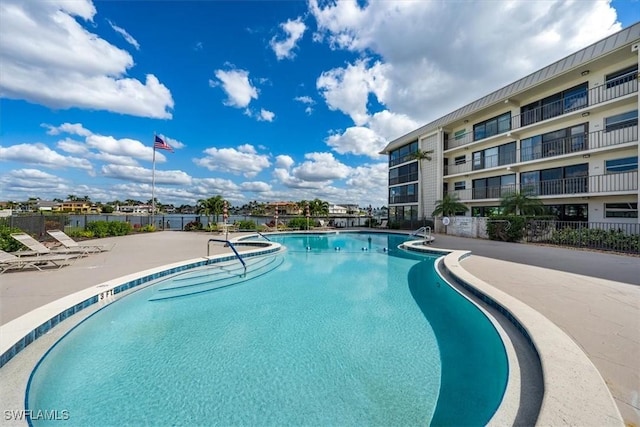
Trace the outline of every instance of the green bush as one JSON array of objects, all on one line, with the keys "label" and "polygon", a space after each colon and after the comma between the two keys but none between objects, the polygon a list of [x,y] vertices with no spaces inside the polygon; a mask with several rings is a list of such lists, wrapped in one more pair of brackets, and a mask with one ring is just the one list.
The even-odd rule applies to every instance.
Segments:
[{"label": "green bush", "polygon": [[239,230],[255,230],[257,229],[257,225],[254,221],[250,220],[240,220],[242,221],[238,221],[236,225]]},{"label": "green bush", "polygon": [[517,242],[521,241],[525,235],[526,217],[514,215],[495,215],[490,217],[487,223],[487,231],[489,239],[498,241]]},{"label": "green bush", "polygon": [[145,232],[154,232],[156,231],[156,227],[154,225],[148,224],[150,225],[146,225],[141,228],[140,231]]},{"label": "green bush", "polygon": [[14,252],[23,249],[23,245],[19,242],[10,236],[11,233],[18,233],[23,231],[18,228],[5,226],[0,226],[0,249],[7,252]]},{"label": "green bush", "polygon": [[292,218],[287,222],[287,226],[292,229],[306,230],[307,228],[308,223],[310,228],[314,223],[310,218],[308,222],[306,217],[294,217],[296,218]]},{"label": "green bush", "polygon": [[201,222],[197,221],[191,221],[184,226],[184,231],[195,231],[202,230],[203,228],[203,226]]},{"label": "green bush", "polygon": [[626,234],[621,230],[592,228],[584,227],[578,228],[566,227],[554,232],[551,237],[551,243],[563,245],[568,245],[580,247],[588,247],[607,250],[622,250],[620,251],[640,253],[640,235]]},{"label": "green bush", "polygon": [[86,230],[92,233],[94,237],[101,238],[109,236],[121,236],[129,234],[132,230],[132,226],[127,222],[113,221],[109,222],[105,221],[95,221],[91,222],[88,222],[86,226]]}]

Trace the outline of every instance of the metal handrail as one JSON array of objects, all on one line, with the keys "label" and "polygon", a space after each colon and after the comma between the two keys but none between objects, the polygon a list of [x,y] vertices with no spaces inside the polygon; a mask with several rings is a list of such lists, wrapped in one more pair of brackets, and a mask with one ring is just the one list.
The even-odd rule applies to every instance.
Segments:
[{"label": "metal handrail", "polygon": [[423,226],[416,230],[412,233],[410,234],[416,236],[423,231],[424,235],[424,239],[425,243],[426,243],[431,241],[431,231],[432,231],[430,226]]},{"label": "metal handrail", "polygon": [[256,232],[256,233],[268,241],[271,241],[268,237],[262,234],[261,232],[257,231]]},{"label": "metal handrail", "polygon": [[212,238],[208,240],[207,247],[207,257],[211,256],[210,255],[210,243],[213,242],[220,242],[224,243],[231,248],[236,256],[242,264],[243,265],[245,274],[246,274],[246,271],[247,267],[245,262],[238,252],[235,247],[230,241],[221,239],[216,239]]}]

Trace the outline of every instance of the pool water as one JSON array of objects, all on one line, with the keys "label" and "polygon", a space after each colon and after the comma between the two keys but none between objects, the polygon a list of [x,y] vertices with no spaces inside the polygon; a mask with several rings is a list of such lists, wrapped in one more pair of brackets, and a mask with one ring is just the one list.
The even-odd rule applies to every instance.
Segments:
[{"label": "pool water", "polygon": [[[345,233],[324,235],[286,235],[272,238],[289,248],[276,269],[241,283],[198,294],[152,301],[169,279],[140,290],[104,308],[74,328],[46,354],[32,374],[25,402],[29,410],[68,410],[69,418],[65,425],[121,425],[142,424],[183,425],[424,425],[435,424],[478,425],[486,423],[499,405],[506,384],[507,362],[502,342],[489,320],[474,306],[444,283],[434,271],[435,256],[418,256],[395,249],[407,236],[388,234]],[[40,419],[31,421],[34,426],[48,423]]]}]

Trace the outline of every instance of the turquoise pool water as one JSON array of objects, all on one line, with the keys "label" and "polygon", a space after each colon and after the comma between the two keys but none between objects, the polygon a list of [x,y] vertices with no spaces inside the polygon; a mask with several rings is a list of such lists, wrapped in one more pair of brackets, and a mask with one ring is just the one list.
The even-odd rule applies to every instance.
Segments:
[{"label": "turquoise pool water", "polygon": [[[144,288],[100,310],[63,337],[43,358],[33,373],[27,390],[26,407],[30,410],[68,410],[69,418],[65,425],[279,425],[485,425],[501,402],[507,378],[507,362],[502,342],[492,325],[478,309],[441,281],[434,271],[434,257],[409,254],[395,249],[407,236],[388,234],[347,233],[324,235],[285,235],[272,238],[289,249],[269,270],[239,284],[173,298],[153,300],[178,283],[181,289],[192,289],[191,281],[201,273],[192,271]],[[43,420],[32,420],[33,425],[48,424]]]}]

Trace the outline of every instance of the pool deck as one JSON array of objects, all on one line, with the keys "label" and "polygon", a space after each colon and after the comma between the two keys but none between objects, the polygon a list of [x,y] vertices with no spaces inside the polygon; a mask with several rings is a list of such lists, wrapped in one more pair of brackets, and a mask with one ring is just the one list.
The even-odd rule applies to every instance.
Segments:
[{"label": "pool deck", "polygon": [[[461,262],[462,267],[474,276],[530,306],[553,322],[576,342],[599,371],[610,390],[626,425],[640,426],[640,257],[531,245],[518,244],[436,235],[435,248],[469,250],[473,253]],[[96,244],[116,244],[112,250],[79,259],[71,265],[57,270],[8,272],[0,276],[0,324],[3,325],[41,306],[73,293],[118,277],[183,260],[204,257],[207,253],[207,239],[222,237],[218,234],[166,231],[95,240]],[[230,253],[221,243],[210,243],[211,254]],[[228,237],[238,237],[240,233],[234,233]]]}]

